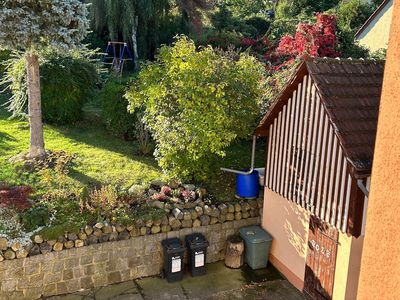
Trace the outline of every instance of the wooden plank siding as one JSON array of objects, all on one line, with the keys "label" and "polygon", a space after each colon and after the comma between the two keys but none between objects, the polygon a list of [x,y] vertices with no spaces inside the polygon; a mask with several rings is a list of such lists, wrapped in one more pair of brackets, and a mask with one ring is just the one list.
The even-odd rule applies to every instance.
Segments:
[{"label": "wooden plank siding", "polygon": [[[306,75],[271,124],[268,131],[270,134],[267,147],[266,172],[266,186],[270,189],[311,212],[315,216],[344,232],[361,232],[362,218],[355,218],[356,215],[362,215],[364,201],[357,186],[357,182],[350,173],[351,168],[337,137],[315,86],[310,76]],[[359,200],[351,201],[354,197]]]}]

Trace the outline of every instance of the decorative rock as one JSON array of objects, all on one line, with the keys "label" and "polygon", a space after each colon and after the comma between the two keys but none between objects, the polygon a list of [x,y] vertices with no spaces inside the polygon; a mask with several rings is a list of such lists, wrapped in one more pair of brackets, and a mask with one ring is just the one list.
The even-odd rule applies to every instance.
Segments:
[{"label": "decorative rock", "polygon": [[64,236],[60,236],[59,238],[58,236],[57,242],[63,243],[66,242],[66,238]]},{"label": "decorative rock", "polygon": [[198,216],[199,216],[203,215],[203,208],[200,206],[196,206],[195,209],[194,209]]},{"label": "decorative rock", "polygon": [[147,232],[148,228],[146,227],[141,227],[140,230],[140,235],[143,236],[147,234]]},{"label": "decorative rock", "polygon": [[100,229],[98,229],[96,228],[93,233],[93,235],[94,235],[98,238],[102,236],[103,235],[103,231]]},{"label": "decorative rock", "polygon": [[86,240],[87,238],[87,234],[85,232],[81,232],[78,234],[78,238],[81,240]]},{"label": "decorative rock", "polygon": [[0,255],[0,261],[1,263],[4,259],[3,255],[1,253]]},{"label": "decorative rock", "polygon": [[177,220],[182,220],[184,218],[184,214],[183,213],[180,209],[176,208],[174,208],[172,212],[174,216]]},{"label": "decorative rock", "polygon": [[73,248],[75,243],[73,242],[75,241],[68,241],[64,243],[64,247],[67,249]]},{"label": "decorative rock", "polygon": [[199,188],[197,192],[200,199],[203,199],[208,194],[206,189],[202,188]]},{"label": "decorative rock", "polygon": [[[109,237],[109,241],[117,241],[118,239],[118,232],[113,232],[111,233],[110,233]],[[133,230],[132,232],[131,230],[130,235],[132,235]]]},{"label": "decorative rock", "polygon": [[52,247],[57,241],[58,240],[51,240],[47,241],[48,244]]},{"label": "decorative rock", "polygon": [[166,233],[170,231],[171,231],[171,226],[167,224],[166,225],[162,225],[161,228],[161,232]]},{"label": "decorative rock", "polygon": [[177,181],[173,180],[171,180],[168,185],[170,188],[175,189],[179,188],[179,183]]},{"label": "decorative rock", "polygon": [[118,234],[118,240],[126,240],[130,238],[130,235],[126,230]]},{"label": "decorative rock", "polygon": [[100,237],[99,238],[99,242],[102,243],[107,242],[109,239],[110,233],[106,233],[108,234],[105,234]]},{"label": "decorative rock", "polygon": [[43,243],[43,237],[40,235],[36,235],[33,237],[33,241],[37,244],[39,244]]},{"label": "decorative rock", "polygon": [[242,211],[249,211],[251,208],[248,202],[243,202],[241,203],[242,209]]},{"label": "decorative rock", "polygon": [[[41,252],[39,245],[33,245],[33,246],[29,251],[29,256],[34,256],[40,254]],[[50,250],[51,252],[51,249]]]},{"label": "decorative rock", "polygon": [[184,218],[182,219],[187,220],[191,220],[192,219],[191,214],[189,211],[184,211]]},{"label": "decorative rock", "polygon": [[150,185],[158,188],[162,188],[161,187],[166,185],[166,182],[159,180],[153,180],[150,184]]},{"label": "decorative rock", "polygon": [[240,204],[238,203],[237,202],[234,206],[235,212],[239,212],[242,211],[242,208]]},{"label": "decorative rock", "polygon": [[210,221],[210,225],[214,225],[214,224],[218,223],[218,218],[214,217],[211,217]]},{"label": "decorative rock", "polygon": [[152,207],[159,208],[159,209],[163,209],[165,208],[165,204],[162,202],[157,200],[152,202]]},{"label": "decorative rock", "polygon": [[107,224],[108,225],[105,225],[102,229],[103,233],[108,234],[109,234],[114,231],[113,230],[112,226],[111,226]]},{"label": "decorative rock", "polygon": [[143,220],[141,219],[139,219],[135,221],[136,228],[140,228],[144,226],[145,226],[145,224]]},{"label": "decorative rock", "polygon": [[242,218],[245,219],[249,218],[250,216],[249,212],[247,211],[243,211],[242,214]]},{"label": "decorative rock", "polygon": [[168,220],[167,216],[164,216],[161,222],[161,225],[168,225],[169,224],[169,220]]},{"label": "decorative rock", "polygon": [[74,245],[76,248],[80,248],[84,246],[84,242],[83,240],[77,239],[76,241],[75,239]]},{"label": "decorative rock", "polygon": [[22,246],[20,242],[16,242],[11,245],[11,249],[15,252],[22,248]]},{"label": "decorative rock", "polygon": [[192,221],[193,220],[194,220],[198,218],[198,214],[197,213],[194,209],[190,211]]},{"label": "decorative rock", "polygon": [[132,185],[128,190],[128,193],[132,195],[132,196],[139,197],[143,196],[144,194],[144,187],[141,185],[136,184]]},{"label": "decorative rock", "polygon": [[153,226],[160,226],[162,222],[161,220],[154,220],[153,222]]},{"label": "decorative rock", "polygon": [[219,205],[218,208],[220,211],[220,213],[225,215],[226,213],[227,215],[228,209],[228,208],[226,204],[223,203]]},{"label": "decorative rock", "polygon": [[0,251],[4,251],[7,250],[8,246],[8,243],[6,238],[0,238]]},{"label": "decorative rock", "polygon": [[249,200],[248,203],[251,209],[256,209],[258,208],[258,204],[256,200]]},{"label": "decorative rock", "polygon": [[216,217],[217,219],[220,214],[220,211],[217,207],[213,206],[212,208],[211,217]]},{"label": "decorative rock", "polygon": [[189,220],[183,220],[182,223],[182,227],[185,228],[191,228],[193,224],[192,225],[192,221],[191,219]]},{"label": "decorative rock", "polygon": [[193,191],[197,188],[196,187],[194,184],[183,184],[183,186],[186,190]]},{"label": "decorative rock", "polygon": [[28,256],[28,251],[26,249],[22,248],[20,248],[20,249],[16,251],[16,258],[24,258]]},{"label": "decorative rock", "polygon": [[156,234],[160,232],[161,230],[160,226],[159,225],[155,225],[151,227],[151,232],[152,234]]},{"label": "decorative rock", "polygon": [[234,214],[232,213],[227,213],[226,218],[227,221],[233,221],[234,219]]},{"label": "decorative rock", "polygon": [[257,213],[255,209],[251,209],[249,213],[250,213],[250,217],[255,217]]},{"label": "decorative rock", "polygon": [[204,226],[208,226],[210,223],[210,217],[207,215],[204,215],[200,216],[201,225]]},{"label": "decorative rock", "polygon": [[69,233],[68,236],[68,240],[73,241],[77,240],[78,238],[77,234],[75,233]]},{"label": "decorative rock", "polygon": [[258,208],[262,208],[264,203],[264,199],[262,198],[257,198],[257,201],[256,199],[258,206]]},{"label": "decorative rock", "polygon": [[236,212],[234,218],[236,220],[241,220],[242,218],[242,212]]},{"label": "decorative rock", "polygon": [[92,227],[87,225],[84,230],[85,232],[88,236],[92,234],[93,232],[93,228]]},{"label": "decorative rock", "polygon": [[[131,231],[136,230],[136,226],[132,225],[130,225],[125,228],[129,231]],[[124,230],[119,231],[118,228],[118,227],[117,225],[116,231],[118,232],[122,232]]]},{"label": "decorative rock", "polygon": [[47,242],[43,242],[45,243],[40,244],[40,253],[45,254],[50,253],[52,251],[53,247],[56,243],[56,242],[52,245],[51,245]]},{"label": "decorative rock", "polygon": [[11,260],[15,258],[16,256],[15,252],[13,250],[9,249],[3,254],[3,255],[6,260]]},{"label": "decorative rock", "polygon": [[227,204],[228,212],[229,213],[234,213],[235,211],[235,209],[234,204],[233,206],[231,203]]},{"label": "decorative rock", "polygon": [[218,218],[219,222],[220,223],[224,223],[226,220],[226,215],[221,213]]},{"label": "decorative rock", "polygon": [[178,220],[172,217],[170,217],[169,220],[169,225],[171,226],[172,230],[179,230],[181,227],[182,226],[181,221]]},{"label": "decorative rock", "polygon": [[206,204],[203,208],[203,213],[206,215],[211,215],[212,211],[211,207],[210,207],[207,205]]},{"label": "decorative rock", "polygon": [[95,224],[94,227],[94,228],[101,229],[104,227],[104,224],[100,222],[99,222]]},{"label": "decorative rock", "polygon": [[183,208],[188,209],[194,208],[197,204],[194,202],[188,202],[184,204],[183,207]]},{"label": "decorative rock", "polygon": [[91,234],[92,235],[88,235],[87,240],[88,245],[90,245],[98,243],[98,239],[95,235]]},{"label": "decorative rock", "polygon": [[153,221],[151,220],[147,220],[145,224],[146,227],[151,228],[153,225]]},{"label": "decorative rock", "polygon": [[200,227],[201,225],[201,221],[199,219],[195,219],[193,222],[193,227]]},{"label": "decorative rock", "polygon": [[64,244],[60,242],[56,242],[54,246],[53,245],[53,250],[58,252],[63,250]]}]

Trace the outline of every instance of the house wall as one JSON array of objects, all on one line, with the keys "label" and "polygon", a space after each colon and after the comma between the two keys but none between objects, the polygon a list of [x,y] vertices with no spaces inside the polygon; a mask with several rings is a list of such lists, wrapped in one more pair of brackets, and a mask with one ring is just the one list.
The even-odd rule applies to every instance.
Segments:
[{"label": "house wall", "polygon": [[361,258],[364,237],[355,238],[339,232],[339,243],[337,253],[335,276],[333,295],[333,299],[353,300],[357,298],[357,292],[359,279]]},{"label": "house wall", "polygon": [[[297,289],[302,290],[304,285],[304,279],[308,246],[307,247],[310,216],[308,211],[269,189],[265,187],[264,198],[264,204],[262,222],[262,227],[274,237],[270,255],[270,261]],[[339,232],[339,243],[337,251],[337,255],[333,296],[334,299],[356,299],[363,241],[363,237],[355,238]]]},{"label": "house wall", "polygon": [[309,224],[309,220],[310,216],[309,212],[299,206],[267,188],[264,193],[264,205],[262,221],[262,227],[272,235],[273,239],[270,257],[271,263],[299,290],[303,290],[306,259]]},{"label": "house wall", "polygon": [[371,188],[366,223],[365,238],[358,295],[358,299],[399,299],[400,273],[400,248],[398,223],[400,207],[400,186],[399,182],[400,166],[400,93],[400,66],[399,62],[400,52],[400,1],[394,1],[393,18],[384,77],[377,132],[373,167],[371,179]]},{"label": "house wall", "polygon": [[371,22],[361,33],[357,38],[357,39],[362,46],[368,47],[371,51],[375,51],[383,48],[387,49],[388,42],[393,11],[393,2],[392,0],[388,2]]}]

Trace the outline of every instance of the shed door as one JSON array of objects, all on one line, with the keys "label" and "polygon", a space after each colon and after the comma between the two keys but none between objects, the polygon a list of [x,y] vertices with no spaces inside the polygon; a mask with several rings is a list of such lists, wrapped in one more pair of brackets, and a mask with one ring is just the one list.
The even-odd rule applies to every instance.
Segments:
[{"label": "shed door", "polygon": [[338,231],[326,223],[312,216],[310,222],[308,244],[308,251],[305,274],[304,287],[304,292],[308,298],[321,300],[332,299],[336,260],[338,239]]}]

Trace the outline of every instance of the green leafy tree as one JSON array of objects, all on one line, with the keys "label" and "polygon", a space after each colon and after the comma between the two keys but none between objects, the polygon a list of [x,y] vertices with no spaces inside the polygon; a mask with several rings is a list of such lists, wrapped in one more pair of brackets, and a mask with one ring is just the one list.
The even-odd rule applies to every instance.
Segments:
[{"label": "green leafy tree", "polygon": [[256,119],[259,115],[259,103],[262,93],[261,83],[263,76],[263,66],[253,57],[245,53],[227,52],[217,51],[210,47],[197,49],[193,41],[181,36],[171,47],[162,46],[155,62],[149,63],[143,68],[127,93],[131,111],[140,108],[144,110],[143,120],[155,140],[156,146],[155,155],[161,167],[168,171],[170,175],[180,178],[203,179],[211,173],[214,158],[225,156],[225,150],[235,139],[248,137],[254,128]]},{"label": "green leafy tree", "polygon": [[[147,58],[153,58],[154,54],[159,43],[159,38],[161,31],[165,30],[164,25],[164,21],[168,18],[168,13],[171,9],[171,4],[169,0],[88,0],[91,4],[91,13],[92,27],[99,36],[105,36],[109,39],[119,41],[125,41],[129,43],[133,49],[136,56],[141,56]],[[138,48],[138,53],[136,53],[136,48]]]},{"label": "green leafy tree", "polygon": [[87,16],[87,6],[78,0],[0,0],[0,47],[13,50],[19,50],[23,52],[27,63],[27,75],[28,107],[30,126],[30,147],[28,157],[39,157],[45,154],[42,119],[40,87],[39,62],[39,52],[50,45],[65,51],[78,45],[85,36],[87,32],[88,25]]}]

